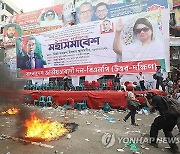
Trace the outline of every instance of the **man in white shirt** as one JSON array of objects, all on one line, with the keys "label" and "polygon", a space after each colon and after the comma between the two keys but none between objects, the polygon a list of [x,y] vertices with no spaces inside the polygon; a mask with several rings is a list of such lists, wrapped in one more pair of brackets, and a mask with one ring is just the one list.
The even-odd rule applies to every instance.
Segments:
[{"label": "man in white shirt", "polygon": [[145,76],[141,73],[143,72],[139,72],[139,76],[138,74],[137,78],[139,81],[142,92],[143,91],[146,89],[144,84],[145,80]]}]

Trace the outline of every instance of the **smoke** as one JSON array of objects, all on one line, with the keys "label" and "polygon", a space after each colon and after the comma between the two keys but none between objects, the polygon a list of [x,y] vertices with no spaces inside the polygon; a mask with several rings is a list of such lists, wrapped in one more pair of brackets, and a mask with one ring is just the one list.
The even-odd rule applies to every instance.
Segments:
[{"label": "smoke", "polygon": [[6,69],[4,65],[2,64],[0,64],[0,82],[1,80],[0,85],[0,103],[1,107],[10,106],[16,102],[20,99],[20,90],[23,89],[23,85],[24,85],[26,81],[24,80],[17,79],[12,76],[10,70]]},{"label": "smoke", "polygon": [[18,115],[14,115],[16,119],[17,127],[17,133],[15,133],[19,135],[22,134],[23,130],[24,130],[23,125],[26,118],[29,117],[30,112],[32,112],[30,108],[29,107],[24,105],[24,101],[23,97],[24,97],[21,92],[21,89],[22,91],[24,86],[26,82],[26,80],[24,79],[17,79],[17,78],[13,76],[11,71],[5,67],[5,65],[1,63],[0,66],[0,105],[0,112],[2,112],[14,107],[20,109]]}]

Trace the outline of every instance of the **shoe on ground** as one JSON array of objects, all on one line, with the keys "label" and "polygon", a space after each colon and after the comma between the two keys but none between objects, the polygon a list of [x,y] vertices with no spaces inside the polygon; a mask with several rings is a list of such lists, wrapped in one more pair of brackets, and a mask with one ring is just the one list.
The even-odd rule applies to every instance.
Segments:
[{"label": "shoe on ground", "polygon": [[123,121],[126,122],[126,120],[127,119],[123,118]]},{"label": "shoe on ground", "polygon": [[150,143],[148,144],[154,147],[157,148],[159,147],[157,143]]},{"label": "shoe on ground", "polygon": [[140,126],[136,123],[132,124],[130,125],[136,126]]}]

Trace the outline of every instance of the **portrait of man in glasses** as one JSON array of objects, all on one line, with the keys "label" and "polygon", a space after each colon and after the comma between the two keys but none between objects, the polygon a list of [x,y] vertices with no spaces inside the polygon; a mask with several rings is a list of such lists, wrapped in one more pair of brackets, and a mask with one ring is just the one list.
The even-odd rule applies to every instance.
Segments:
[{"label": "portrait of man in glasses", "polygon": [[92,19],[94,12],[93,8],[91,3],[87,2],[85,2],[81,4],[77,13],[77,15],[79,23],[86,23],[92,21]]},{"label": "portrait of man in glasses", "polygon": [[[123,30],[126,25],[122,22],[122,19],[119,20],[116,26],[114,42],[113,43],[113,49],[114,51],[117,55],[117,62],[123,61],[132,61],[145,60],[164,59],[165,57],[165,51],[164,46],[162,40],[161,41],[156,39],[155,41],[154,36],[154,31],[155,27],[153,27],[152,23],[146,18],[138,18],[133,25],[133,27],[128,31],[132,31],[132,33],[128,35],[132,35],[132,39],[133,41],[128,44],[129,43],[123,43],[122,37]],[[161,30],[156,27],[157,30],[160,31]],[[159,36],[162,36],[161,32],[160,34],[159,32]],[[127,38],[127,33],[126,36]]]},{"label": "portrait of man in glasses", "polygon": [[57,11],[55,11],[51,9],[50,9],[46,11],[44,11],[44,8],[41,12],[41,16],[40,14],[38,21],[39,20],[40,27],[50,26],[61,25],[62,25],[62,20],[60,19],[59,18],[56,12]]},{"label": "portrait of man in glasses", "polygon": [[104,3],[105,2],[101,2],[96,5],[96,9],[95,13],[96,15],[99,20],[103,20],[107,19],[108,13],[108,4]]}]

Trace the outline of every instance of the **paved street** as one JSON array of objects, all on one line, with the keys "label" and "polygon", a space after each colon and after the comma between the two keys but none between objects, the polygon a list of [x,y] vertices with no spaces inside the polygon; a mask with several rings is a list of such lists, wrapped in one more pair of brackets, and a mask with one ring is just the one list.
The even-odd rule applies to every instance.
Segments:
[{"label": "paved street", "polygon": [[[124,147],[124,143],[120,142],[119,144],[120,140],[127,141],[128,137],[140,138],[145,134],[149,133],[150,124],[151,124],[156,115],[157,114],[146,115],[144,114],[136,116],[137,122],[140,126],[130,126],[130,119],[126,122],[121,120],[127,112],[119,111],[116,110],[109,113],[104,113],[99,110],[79,111],[75,111],[73,120],[72,110],[68,110],[67,113],[70,120],[66,122],[74,122],[79,125],[77,130],[73,132],[68,135],[62,137],[57,140],[46,142],[42,142],[42,144],[49,145],[54,148],[45,147],[28,143],[24,143],[19,141],[15,141],[11,139],[4,139],[1,135],[0,142],[0,154],[52,154],[56,153],[61,154],[100,154],[98,153],[109,154],[121,153],[132,154],[132,152],[129,147]],[[0,118],[1,123],[0,126],[0,135],[5,134],[3,135],[16,136],[15,134],[21,135],[20,131],[17,133],[20,127],[17,115],[1,115]],[[37,113],[38,111],[44,119],[49,119],[60,122],[65,122],[64,117],[63,118],[64,112],[59,108],[55,109],[51,108],[41,109],[40,108],[31,106],[32,107],[26,107],[31,110],[37,109]],[[150,146],[146,143],[143,144],[137,143],[137,147],[139,148],[139,152],[143,153],[152,154],[156,153],[161,154],[166,154],[170,153],[166,148],[169,144],[163,143],[159,144],[159,148],[155,148]],[[160,130],[159,137],[164,137],[164,133]],[[173,134],[177,134],[178,132],[176,128],[173,130]],[[104,133],[109,133],[110,137],[108,138]]]}]

